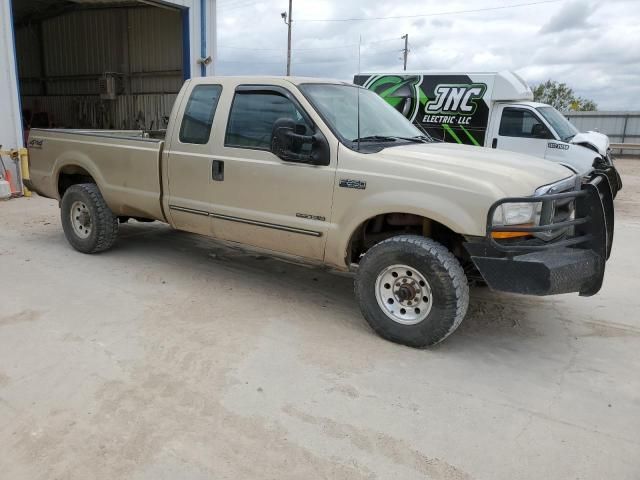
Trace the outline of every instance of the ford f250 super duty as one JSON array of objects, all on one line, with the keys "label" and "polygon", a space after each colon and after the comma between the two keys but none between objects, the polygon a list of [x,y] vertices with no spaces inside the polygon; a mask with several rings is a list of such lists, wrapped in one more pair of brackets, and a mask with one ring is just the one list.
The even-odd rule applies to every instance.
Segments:
[{"label": "ford f250 super duty", "polygon": [[546,295],[573,292],[591,296],[600,290],[612,243],[614,215],[611,184],[606,172],[597,172],[585,180],[561,165],[540,159],[536,169],[529,168],[530,158],[516,153],[431,142],[409,121],[372,91],[342,82],[290,77],[210,77],[186,82],[177,99],[166,132],[130,132],[32,129],[29,140],[30,188],[44,196],[60,200],[62,226],[69,243],[82,253],[102,252],[115,244],[119,223],[132,219],[165,221],[172,227],[342,271],[355,271],[355,293],[365,320],[384,338],[415,347],[436,344],[451,334],[465,317],[469,300],[468,279],[483,281],[496,290],[534,295]]}]

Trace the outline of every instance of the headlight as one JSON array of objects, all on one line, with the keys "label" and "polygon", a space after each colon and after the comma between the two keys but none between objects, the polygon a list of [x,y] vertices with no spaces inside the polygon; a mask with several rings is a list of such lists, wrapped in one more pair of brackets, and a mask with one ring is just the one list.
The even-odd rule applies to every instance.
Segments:
[{"label": "headlight", "polygon": [[[530,227],[551,224],[556,218],[556,209],[560,209],[558,214],[562,216],[561,221],[572,218],[574,206],[573,200],[550,200],[526,202],[509,202],[501,204],[496,208],[492,220],[493,226],[507,227],[511,226],[518,227]],[[540,187],[534,193],[532,200],[540,196],[580,189],[581,179],[576,174],[558,182]],[[535,236],[547,242],[561,234],[562,230],[550,230],[539,232],[528,232],[510,231],[492,232],[492,238],[502,239]]]},{"label": "headlight", "polygon": [[546,185],[540,187],[535,191],[534,196],[540,196],[540,195],[556,193],[572,190],[579,190],[581,185],[581,177],[577,175],[573,175],[555,183]]},{"label": "headlight", "polygon": [[527,202],[525,203],[505,203],[499,206],[495,211],[493,218],[493,226],[524,225],[537,225],[539,220],[539,216],[542,206],[541,202]]}]

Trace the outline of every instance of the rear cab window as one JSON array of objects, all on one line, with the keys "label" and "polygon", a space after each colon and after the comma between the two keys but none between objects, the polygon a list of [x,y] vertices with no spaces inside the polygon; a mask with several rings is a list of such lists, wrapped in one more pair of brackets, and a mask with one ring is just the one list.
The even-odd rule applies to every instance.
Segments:
[{"label": "rear cab window", "polygon": [[222,89],[221,85],[197,85],[192,91],[183,115],[179,136],[180,142],[191,144],[208,144],[216,109]]}]

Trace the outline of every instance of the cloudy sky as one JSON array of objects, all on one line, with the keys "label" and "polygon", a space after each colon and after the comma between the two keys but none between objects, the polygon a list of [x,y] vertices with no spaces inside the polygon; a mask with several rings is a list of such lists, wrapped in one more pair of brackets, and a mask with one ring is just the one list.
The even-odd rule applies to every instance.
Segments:
[{"label": "cloudy sky", "polygon": [[[349,79],[358,71],[358,44],[361,37],[361,72],[388,72],[401,70],[402,35],[408,32],[410,45],[408,69],[415,71],[482,71],[515,70],[532,85],[550,78],[569,84],[579,95],[595,100],[600,110],[640,110],[640,0],[559,0],[544,2],[532,0],[352,0],[294,0],[292,74]],[[288,0],[218,0],[218,54],[217,74],[285,74],[287,29],[280,15],[288,6]],[[330,19],[368,19],[344,21],[317,21]],[[494,9],[460,14],[464,10]],[[373,19],[377,17],[397,17],[390,19]]]}]

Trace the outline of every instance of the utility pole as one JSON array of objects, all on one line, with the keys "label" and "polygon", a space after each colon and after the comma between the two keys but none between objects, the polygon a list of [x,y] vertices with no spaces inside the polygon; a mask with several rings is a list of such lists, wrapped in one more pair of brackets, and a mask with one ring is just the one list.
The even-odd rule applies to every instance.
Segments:
[{"label": "utility pole", "polygon": [[292,32],[292,1],[294,0],[289,0],[289,6],[288,13],[282,11],[281,16],[288,27],[288,38],[287,61],[287,70],[286,75],[290,77],[291,65],[291,54]]},{"label": "utility pole", "polygon": [[408,33],[404,35],[400,38],[405,40],[403,52],[403,57],[404,65],[403,70],[406,71],[407,69],[407,62],[409,50],[408,45],[408,40],[409,36]]}]

